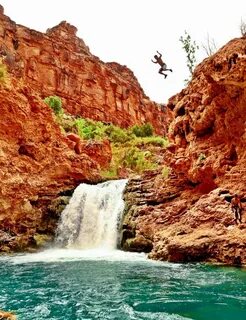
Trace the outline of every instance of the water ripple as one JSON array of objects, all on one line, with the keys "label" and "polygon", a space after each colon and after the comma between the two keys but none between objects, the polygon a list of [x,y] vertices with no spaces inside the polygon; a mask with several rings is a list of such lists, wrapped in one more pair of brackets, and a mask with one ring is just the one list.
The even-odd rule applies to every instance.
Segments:
[{"label": "water ripple", "polygon": [[208,320],[212,319],[221,320],[245,320],[246,308],[246,273],[244,269],[214,267],[197,264],[184,265],[180,264],[172,264],[148,261],[144,256],[118,253],[114,256],[107,253],[98,258],[98,252],[78,254],[74,251],[67,253],[62,259],[62,251],[56,252],[50,250],[42,255],[22,255],[0,258],[0,308],[15,311],[18,316],[18,320],[75,320],[79,319],[122,320]]}]

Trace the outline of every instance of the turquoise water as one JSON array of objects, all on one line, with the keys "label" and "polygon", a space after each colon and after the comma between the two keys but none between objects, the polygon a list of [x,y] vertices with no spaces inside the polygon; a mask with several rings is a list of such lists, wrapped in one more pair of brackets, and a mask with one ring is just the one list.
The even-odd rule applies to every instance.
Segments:
[{"label": "turquoise water", "polygon": [[0,258],[0,309],[14,311],[21,320],[47,319],[51,320],[56,319],[72,320],[79,319],[107,319],[124,320],[131,319],[178,320],[185,319],[208,320],[246,320],[246,270],[229,267],[215,267],[198,264],[175,264],[147,261],[143,255],[131,254],[118,252],[100,255],[96,252],[83,252],[66,250],[50,250],[43,253]]}]

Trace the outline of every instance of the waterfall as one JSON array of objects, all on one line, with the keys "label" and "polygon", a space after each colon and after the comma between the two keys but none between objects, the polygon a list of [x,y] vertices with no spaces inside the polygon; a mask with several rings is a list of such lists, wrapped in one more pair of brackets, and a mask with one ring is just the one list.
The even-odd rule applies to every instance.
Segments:
[{"label": "waterfall", "polygon": [[60,220],[57,231],[56,244],[63,247],[81,249],[94,249],[98,248],[109,249],[116,249],[117,246],[118,230],[124,207],[124,202],[122,198],[122,194],[128,180],[123,179],[121,180],[108,181],[97,185],[80,184],[75,190],[69,203],[63,211]]}]

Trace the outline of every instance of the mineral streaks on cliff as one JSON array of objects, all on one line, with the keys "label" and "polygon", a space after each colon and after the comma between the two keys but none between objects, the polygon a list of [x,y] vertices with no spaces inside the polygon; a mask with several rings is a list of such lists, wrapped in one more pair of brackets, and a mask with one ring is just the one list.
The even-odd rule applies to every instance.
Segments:
[{"label": "mineral streaks on cliff", "polygon": [[45,104],[27,88],[0,88],[0,181],[0,229],[6,233],[5,238],[10,234],[17,236],[10,247],[17,250],[25,247],[30,241],[29,234],[33,235],[37,231],[43,228],[47,232],[51,231],[50,226],[43,227],[49,221],[44,217],[46,210],[42,210],[59,192],[76,187],[81,182],[96,182],[100,180],[99,171],[100,166],[104,167],[110,162],[111,154],[109,144],[105,142],[103,147],[98,144],[93,145],[85,143],[81,145],[81,155],[75,152],[73,142],[61,134],[61,130],[55,121],[51,109]]},{"label": "mineral streaks on cliff", "polygon": [[[246,208],[244,202],[243,224],[236,225],[230,207],[231,196],[235,193],[246,199],[246,98],[246,38],[232,40],[215,54],[207,59],[196,68],[193,78],[188,87],[170,100],[168,106],[174,112],[174,119],[169,128],[169,136],[172,142],[165,155],[165,161],[171,167],[169,176],[166,180],[160,173],[149,173],[140,179],[130,180],[125,197],[128,204],[128,210],[123,227],[124,247],[129,250],[137,250],[138,244],[146,246],[146,251],[150,251],[150,258],[179,262],[196,261],[209,261],[233,264],[246,264]],[[151,241],[153,250],[148,242]]]},{"label": "mineral streaks on cliff", "polygon": [[47,30],[45,34],[29,29],[14,22],[0,12],[0,52],[10,71],[18,77],[23,79],[24,83],[40,94],[42,98],[51,95],[59,95],[62,99],[64,108],[72,114],[106,122],[111,122],[122,127],[127,127],[135,124],[152,123],[156,131],[163,135],[166,131],[166,124],[171,114],[162,106],[151,101],[147,98],[134,75],[127,67],[114,63],[104,63],[97,57],[91,54],[84,42],[76,36],[77,29],[64,21],[57,26]]}]

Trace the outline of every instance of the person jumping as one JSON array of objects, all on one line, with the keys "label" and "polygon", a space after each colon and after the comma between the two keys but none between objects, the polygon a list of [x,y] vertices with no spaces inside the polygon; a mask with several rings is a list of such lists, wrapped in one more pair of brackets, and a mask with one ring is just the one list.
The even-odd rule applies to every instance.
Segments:
[{"label": "person jumping", "polygon": [[167,76],[168,75],[164,73],[164,71],[168,71],[172,72],[172,69],[167,69],[167,66],[162,59],[162,55],[161,53],[157,51],[158,55],[154,55],[155,60],[153,60],[151,59],[152,62],[156,64],[157,63],[162,67],[159,69],[159,73],[164,75],[165,79]]}]

